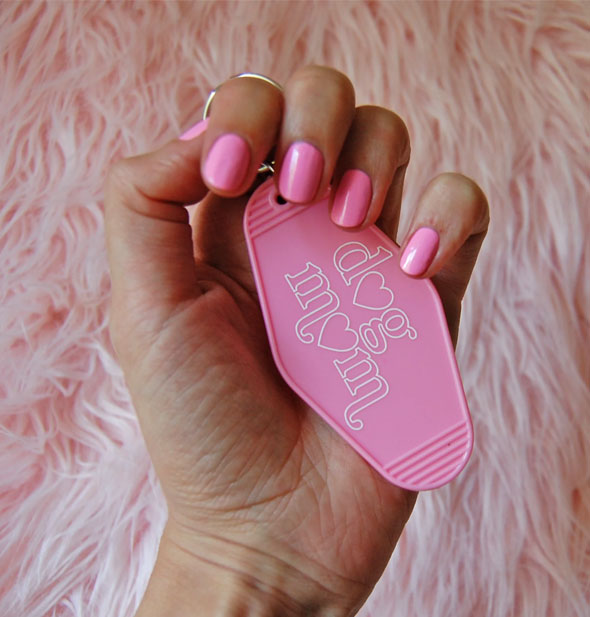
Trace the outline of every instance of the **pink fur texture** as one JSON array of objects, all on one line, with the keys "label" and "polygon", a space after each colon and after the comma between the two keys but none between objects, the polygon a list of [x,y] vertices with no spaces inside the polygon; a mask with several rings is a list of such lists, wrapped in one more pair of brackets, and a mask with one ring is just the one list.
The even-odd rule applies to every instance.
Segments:
[{"label": "pink fur texture", "polygon": [[131,617],[151,572],[166,511],[108,336],[109,279],[103,238],[102,185],[111,158],[149,150],[176,136],[197,120],[207,92],[229,75],[244,70],[263,72],[283,82],[297,66],[312,62],[332,65],[350,75],[357,89],[357,101],[393,107],[406,121],[413,139],[403,204],[409,210],[432,175],[452,169],[473,177],[489,196],[492,226],[466,299],[457,354],[475,425],[476,447],[468,468],[448,487],[421,495],[414,514],[385,573],[361,614],[374,617],[565,617],[590,615],[590,242],[590,4],[512,2],[487,3],[132,3],[3,3],[0,7],[0,299],[0,616],[5,617]]}]

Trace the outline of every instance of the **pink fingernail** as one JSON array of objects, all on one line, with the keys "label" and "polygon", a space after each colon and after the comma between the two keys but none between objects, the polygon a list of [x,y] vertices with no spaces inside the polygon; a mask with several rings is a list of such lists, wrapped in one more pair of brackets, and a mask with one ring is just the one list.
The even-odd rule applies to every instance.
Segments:
[{"label": "pink fingernail", "polygon": [[342,177],[337,189],[334,199],[331,215],[332,220],[337,224],[343,227],[355,227],[359,225],[364,221],[370,204],[372,193],[371,181],[369,176],[363,171],[356,169],[352,169],[347,171]]},{"label": "pink fingernail", "polygon": [[220,136],[210,149],[204,166],[203,173],[206,182],[213,187],[227,191],[239,189],[244,180],[250,164],[250,148],[243,138],[235,134],[228,133]]},{"label": "pink fingernail", "polygon": [[204,132],[207,128],[209,122],[209,118],[200,121],[189,129],[178,138],[181,140],[187,141],[194,139]]},{"label": "pink fingernail", "polygon": [[439,245],[439,236],[436,230],[428,227],[422,227],[415,231],[402,254],[401,259],[401,267],[404,272],[413,276],[418,276],[424,273],[428,268],[432,262],[437,252]]},{"label": "pink fingernail", "polygon": [[282,163],[279,181],[279,189],[281,196],[289,201],[297,203],[309,202],[316,194],[323,172],[324,161],[321,152],[313,146],[305,142],[295,142],[290,146]]}]

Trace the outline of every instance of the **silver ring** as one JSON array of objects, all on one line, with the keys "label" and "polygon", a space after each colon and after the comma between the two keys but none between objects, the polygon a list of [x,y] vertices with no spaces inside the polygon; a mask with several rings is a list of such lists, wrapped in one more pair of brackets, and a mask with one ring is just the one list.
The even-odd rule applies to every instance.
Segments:
[{"label": "silver ring", "polygon": [[244,72],[230,77],[219,85],[209,93],[203,112],[203,120],[208,118],[210,109],[214,96],[224,83],[232,79],[242,78],[247,77],[259,79],[273,86],[282,93],[284,90],[280,84],[271,78],[261,74],[248,72]]},{"label": "silver ring", "polygon": [[[203,120],[208,118],[211,105],[214,97],[223,84],[232,79],[248,77],[261,80],[273,86],[283,94],[284,89],[280,84],[271,78],[261,74],[248,72],[245,72],[232,76],[214,89],[210,93],[205,104],[203,114]],[[258,170],[259,174],[269,173],[274,174],[274,169],[275,163],[273,160],[269,160],[262,163]]]}]

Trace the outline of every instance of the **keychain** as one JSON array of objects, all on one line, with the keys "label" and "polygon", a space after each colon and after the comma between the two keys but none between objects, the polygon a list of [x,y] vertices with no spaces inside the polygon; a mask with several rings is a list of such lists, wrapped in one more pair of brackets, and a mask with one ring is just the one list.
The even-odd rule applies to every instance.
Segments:
[{"label": "keychain", "polygon": [[[409,278],[399,267],[399,247],[374,225],[360,231],[347,231],[333,224],[329,214],[329,194],[315,204],[295,205],[282,199],[271,176],[257,189],[247,203],[244,218],[244,231],[273,359],[285,382],[389,482],[411,490],[434,489],[452,480],[466,465],[473,447],[472,425],[442,304],[431,280]],[[240,74],[266,80],[280,88],[274,81],[256,74]],[[260,171],[273,172],[273,164],[265,164]],[[214,90],[206,105],[205,118],[213,95]]]}]

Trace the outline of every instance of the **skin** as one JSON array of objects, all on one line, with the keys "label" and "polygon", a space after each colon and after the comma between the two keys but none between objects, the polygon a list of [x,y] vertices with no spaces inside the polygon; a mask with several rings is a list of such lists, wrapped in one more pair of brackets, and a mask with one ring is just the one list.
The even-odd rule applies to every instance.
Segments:
[{"label": "skin", "polygon": [[[274,146],[278,169],[291,141],[309,141],[323,153],[325,164],[316,198],[352,167],[366,171],[372,179],[372,199],[362,226],[376,223],[395,241],[400,213],[403,180],[410,155],[409,135],[403,121],[389,109],[355,106],[354,88],[346,76],[327,67],[306,66],[291,75],[283,93],[258,79],[244,78],[227,81],[216,94],[207,130],[192,141],[174,140],[155,152],[115,162],[108,173],[105,201],[106,234],[112,277],[111,335],[135,405],[145,440],[168,504],[169,515],[156,566],[138,615],[182,615],[198,606],[209,615],[353,615],[359,610],[382,573],[416,501],[416,494],[389,484],[287,387],[276,370],[270,354],[242,230],[242,215],[260,163]],[[432,278],[442,298],[454,342],[457,336],[461,302],[489,222],[486,198],[475,182],[458,174],[444,174],[430,181],[418,203],[412,206],[410,231],[401,243],[402,250],[413,231],[424,225],[437,229],[441,244],[434,260],[423,276]],[[206,184],[200,172],[215,138],[229,131],[244,137],[250,148],[250,166],[242,185],[230,192]],[[183,206],[201,201],[191,221]]]}]

